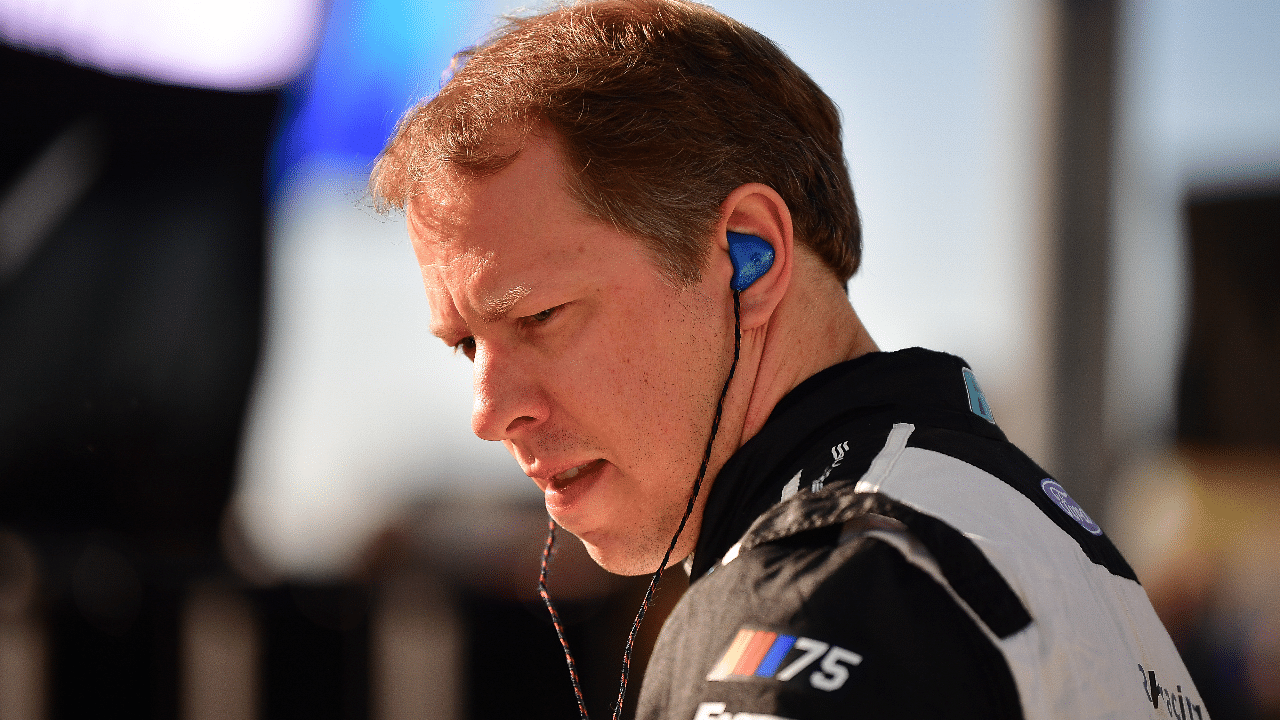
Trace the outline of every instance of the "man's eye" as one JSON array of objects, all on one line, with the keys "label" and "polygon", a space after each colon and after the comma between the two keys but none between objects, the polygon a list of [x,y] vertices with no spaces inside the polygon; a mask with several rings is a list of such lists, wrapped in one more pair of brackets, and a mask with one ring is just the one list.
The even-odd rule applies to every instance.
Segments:
[{"label": "man's eye", "polygon": [[473,336],[469,336],[457,342],[453,347],[455,352],[460,352],[467,356],[470,359],[474,359],[475,351],[475,340]]},{"label": "man's eye", "polygon": [[563,306],[555,306],[526,317],[525,319],[530,322],[539,323],[544,322],[548,319]]}]

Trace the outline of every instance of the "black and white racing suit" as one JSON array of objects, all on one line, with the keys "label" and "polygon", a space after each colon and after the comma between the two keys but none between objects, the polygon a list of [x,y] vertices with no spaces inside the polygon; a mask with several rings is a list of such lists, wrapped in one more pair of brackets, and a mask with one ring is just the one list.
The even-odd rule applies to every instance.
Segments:
[{"label": "black and white racing suit", "polygon": [[1043,470],[1007,441],[995,423],[970,370],[955,356],[916,349],[872,354],[829,368],[802,383],[779,403],[763,428],[728,461],[711,489],[692,565],[690,588],[664,626],[645,676],[637,718],[689,720],[852,718],[1205,718],[1209,716],[1177,652],[1129,566],[1098,527]]}]

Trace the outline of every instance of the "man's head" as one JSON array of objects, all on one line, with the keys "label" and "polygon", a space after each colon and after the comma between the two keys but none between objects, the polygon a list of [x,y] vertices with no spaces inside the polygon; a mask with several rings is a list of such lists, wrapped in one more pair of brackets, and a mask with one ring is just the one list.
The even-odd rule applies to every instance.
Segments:
[{"label": "man's head", "polygon": [[[501,441],[544,492],[551,516],[580,538],[605,569],[630,574],[653,572],[682,515],[709,436],[712,417],[734,353],[734,309],[726,231],[757,235],[777,254],[771,269],[742,293],[743,362],[725,401],[725,421],[712,453],[708,480],[789,389],[813,372],[848,356],[857,322],[841,287],[858,263],[858,222],[840,145],[838,115],[830,100],[766,38],[706,8],[677,0],[577,4],[513,23],[505,32],[471,54],[438,96],[406,115],[373,174],[373,191],[384,203],[404,207],[432,309],[433,332],[474,360],[473,430],[479,437]],[[672,559],[690,552],[700,524],[701,501]],[[815,337],[823,344],[800,354],[795,347]]]},{"label": "man's head", "polygon": [[406,114],[374,171],[371,186],[379,201],[402,208],[443,172],[484,177],[512,163],[523,134],[538,127],[556,139],[564,156],[567,189],[587,214],[641,238],[668,275],[683,285],[698,278],[722,201],[739,185],[755,181],[775,188],[789,207],[799,242],[813,250],[843,283],[856,271],[860,258],[860,224],[843,156],[838,110],[820,88],[766,37],[704,6],[678,0],[607,0],[560,7],[542,15],[514,20],[486,43],[458,55],[460,66],[437,96]]}]

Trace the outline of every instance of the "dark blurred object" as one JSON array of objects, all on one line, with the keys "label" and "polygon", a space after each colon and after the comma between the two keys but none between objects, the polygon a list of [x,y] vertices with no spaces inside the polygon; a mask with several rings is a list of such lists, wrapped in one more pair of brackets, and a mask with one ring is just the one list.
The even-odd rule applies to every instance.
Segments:
[{"label": "dark blurred object", "polygon": [[47,715],[52,718],[110,717],[173,718],[179,713],[179,618],[190,579],[224,573],[217,532],[230,493],[242,418],[259,351],[263,292],[264,223],[263,169],[279,100],[276,93],[236,94],[170,87],[117,78],[8,48],[0,48],[0,93],[6,106],[0,138],[0,526],[26,538],[39,560],[38,612],[48,654]]},{"label": "dark blurred object", "polygon": [[[25,256],[7,265],[0,301],[0,522],[35,532],[120,532],[177,554],[204,554],[215,547],[216,529],[229,494],[241,419],[257,358],[261,327],[264,223],[263,168],[277,104],[274,94],[231,94],[161,86],[115,78],[4,48],[0,53],[6,106],[0,169],[6,218],[13,193],[34,186],[41,192],[23,194],[37,213],[69,184],[84,188],[35,238],[24,238]],[[42,164],[48,152],[72,151],[72,162]],[[7,254],[15,245],[13,227],[1,227]],[[51,168],[65,172],[32,178]]]},{"label": "dark blurred object", "polygon": [[293,584],[254,592],[263,630],[262,717],[272,720],[313,720],[317,718],[331,718],[335,720],[363,720],[369,716],[369,590],[359,585],[309,585]]},{"label": "dark blurred object", "polygon": [[[381,597],[375,621],[374,683],[378,718],[456,719],[521,718],[532,720],[573,718],[579,715],[562,648],[537,590],[539,562],[547,529],[547,515],[541,503],[520,503],[485,497],[433,496],[407,507],[371,547],[364,562],[365,572],[375,576]],[[608,574],[592,561],[580,541],[565,531],[558,532],[548,583],[573,651],[589,714],[593,717],[610,717],[616,700],[625,642],[650,580],[649,576],[627,577]],[[666,571],[637,638],[623,718],[633,718],[643,672],[662,624],[688,585],[688,577],[678,565]],[[397,639],[415,638],[411,645]]]},{"label": "dark blurred object", "polygon": [[[1280,290],[1280,178],[1267,184],[1190,193],[1186,204],[1191,282],[1191,312],[1178,401],[1178,462],[1143,493],[1151,533],[1165,538],[1156,563],[1142,575],[1154,604],[1178,645],[1215,720],[1273,720],[1280,717],[1280,414]],[[1172,512],[1160,513],[1158,507],[1176,498]]]},{"label": "dark blurred object", "polygon": [[1190,239],[1192,298],[1189,336],[1182,371],[1178,410],[1178,438],[1182,442],[1280,449],[1280,358],[1280,181],[1269,186],[1223,193],[1196,193],[1187,202],[1186,216]]}]

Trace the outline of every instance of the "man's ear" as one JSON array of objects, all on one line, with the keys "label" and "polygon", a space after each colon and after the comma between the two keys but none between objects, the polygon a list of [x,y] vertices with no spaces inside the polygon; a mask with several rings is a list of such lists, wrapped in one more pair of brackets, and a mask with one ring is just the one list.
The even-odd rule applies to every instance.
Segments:
[{"label": "man's ear", "polygon": [[733,190],[721,205],[721,217],[716,236],[719,259],[730,264],[727,232],[732,232],[759,237],[773,249],[773,260],[770,268],[741,291],[741,319],[744,332],[764,325],[771,317],[789,288],[792,275],[795,249],[791,217],[788,207],[779,194],[769,186],[758,183],[747,183]]}]

